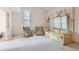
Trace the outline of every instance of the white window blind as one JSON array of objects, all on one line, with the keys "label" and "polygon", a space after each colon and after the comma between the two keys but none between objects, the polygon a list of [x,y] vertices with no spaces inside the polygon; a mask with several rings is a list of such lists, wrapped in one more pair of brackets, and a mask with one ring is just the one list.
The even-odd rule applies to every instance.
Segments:
[{"label": "white window blind", "polygon": [[60,21],[60,17],[56,17],[55,19],[54,17],[54,28],[60,28],[61,26]]},{"label": "white window blind", "polygon": [[24,17],[23,26],[26,27],[30,27],[31,25],[31,20],[30,11],[24,11]]}]

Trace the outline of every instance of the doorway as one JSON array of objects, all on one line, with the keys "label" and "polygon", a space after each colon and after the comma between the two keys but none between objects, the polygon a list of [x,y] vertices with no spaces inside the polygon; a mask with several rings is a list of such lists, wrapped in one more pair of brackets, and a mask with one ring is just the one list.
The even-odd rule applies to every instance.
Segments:
[{"label": "doorway", "polygon": [[3,41],[8,40],[8,27],[7,18],[7,14],[4,10],[0,9],[0,34],[1,38],[0,36],[0,41]]}]

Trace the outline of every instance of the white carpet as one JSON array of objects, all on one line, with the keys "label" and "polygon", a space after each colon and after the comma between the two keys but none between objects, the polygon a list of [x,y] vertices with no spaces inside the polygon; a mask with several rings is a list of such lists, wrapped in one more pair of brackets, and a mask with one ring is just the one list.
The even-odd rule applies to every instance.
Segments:
[{"label": "white carpet", "polygon": [[68,47],[66,47],[53,40],[48,38],[49,37],[43,36],[34,36],[32,37],[24,38],[20,38],[14,39],[10,41],[2,42],[0,42],[0,50],[4,50],[7,51],[5,50],[12,51],[61,51],[72,50],[76,50]]}]

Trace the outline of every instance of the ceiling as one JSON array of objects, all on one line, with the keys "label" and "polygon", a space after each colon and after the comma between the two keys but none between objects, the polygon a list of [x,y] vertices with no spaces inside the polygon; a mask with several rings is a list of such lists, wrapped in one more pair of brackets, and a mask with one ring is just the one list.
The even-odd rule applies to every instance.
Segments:
[{"label": "ceiling", "polygon": [[[58,9],[58,7],[29,7],[29,8],[40,8],[48,12],[50,12],[51,10],[57,10]],[[10,7],[9,9],[13,12],[20,12],[21,11],[21,8],[20,7]],[[64,8],[60,8],[60,9],[64,9]],[[24,7],[26,9],[27,7]],[[65,9],[66,9],[66,8]]]},{"label": "ceiling", "polygon": [[54,9],[54,7],[42,7],[42,9],[44,9],[46,11],[50,11]]},{"label": "ceiling", "polygon": [[9,9],[13,12],[20,12],[20,7],[10,7]]},{"label": "ceiling", "polygon": [[[10,7],[9,9],[13,12],[20,12],[20,7]],[[38,7],[38,8],[42,8],[43,10],[47,11],[47,12],[53,10],[55,7]],[[27,7],[25,7],[26,9]],[[37,8],[37,7],[36,7]]]}]

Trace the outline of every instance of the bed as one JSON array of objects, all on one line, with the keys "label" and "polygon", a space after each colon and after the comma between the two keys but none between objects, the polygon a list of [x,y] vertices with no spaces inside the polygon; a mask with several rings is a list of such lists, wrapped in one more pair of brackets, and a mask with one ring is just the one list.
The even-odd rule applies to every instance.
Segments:
[{"label": "bed", "polygon": [[[14,39],[9,41],[1,42],[0,43],[0,50],[7,51],[57,51],[70,50],[76,50],[71,48],[68,47],[68,48],[60,44],[54,40],[52,39],[50,39],[46,36],[33,36],[31,37],[25,38],[23,37]],[[65,49],[64,50],[64,48],[65,48]]]}]

